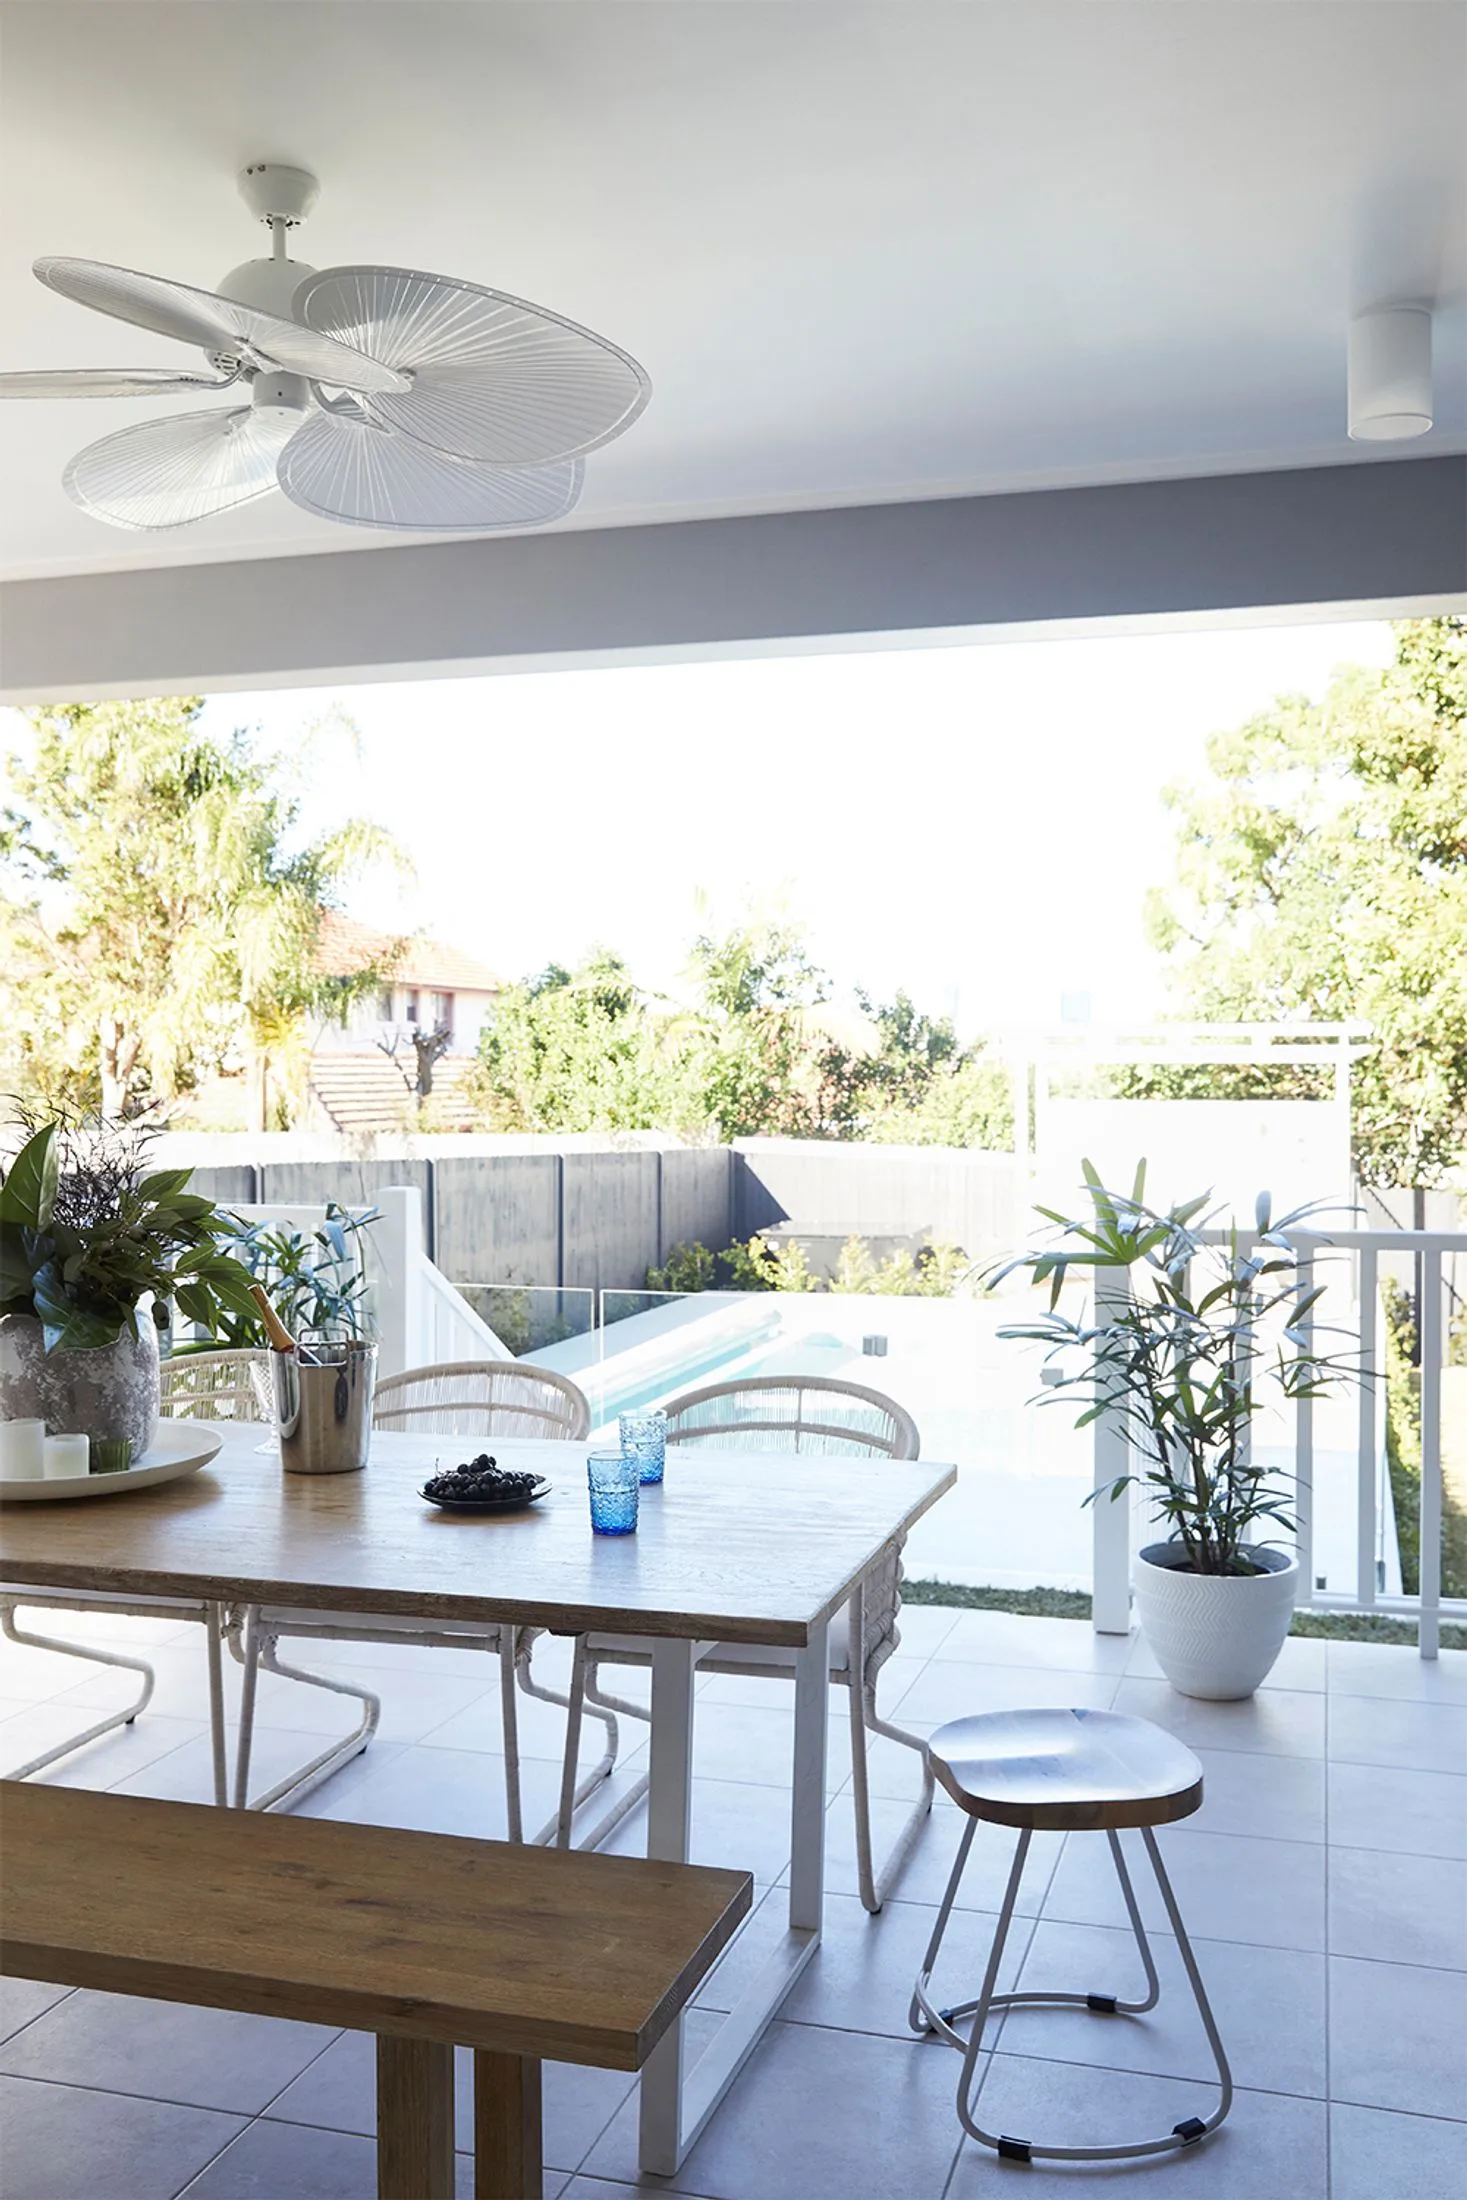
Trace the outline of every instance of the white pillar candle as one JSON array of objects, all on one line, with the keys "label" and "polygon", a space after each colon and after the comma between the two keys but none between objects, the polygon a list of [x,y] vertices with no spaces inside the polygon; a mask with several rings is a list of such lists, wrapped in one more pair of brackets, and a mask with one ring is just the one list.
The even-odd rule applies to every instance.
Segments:
[{"label": "white pillar candle", "polygon": [[46,1478],[62,1478],[88,1475],[90,1470],[88,1435],[65,1433],[46,1436],[44,1444],[44,1474]]},{"label": "white pillar candle", "polygon": [[0,1420],[0,1480],[40,1479],[44,1471],[44,1449],[45,1423],[39,1419]]}]

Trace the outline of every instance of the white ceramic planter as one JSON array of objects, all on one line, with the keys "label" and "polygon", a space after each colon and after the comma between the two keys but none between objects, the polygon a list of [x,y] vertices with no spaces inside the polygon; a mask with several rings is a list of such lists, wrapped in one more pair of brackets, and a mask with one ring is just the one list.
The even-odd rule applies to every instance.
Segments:
[{"label": "white ceramic planter", "polygon": [[1250,1696],[1272,1669],[1287,1635],[1297,1592],[1298,1562],[1290,1553],[1263,1547],[1250,1548],[1250,1557],[1266,1571],[1246,1576],[1211,1576],[1180,1570],[1176,1562],[1183,1552],[1179,1543],[1151,1544],[1136,1555],[1133,1577],[1137,1609],[1143,1633],[1168,1680],[1181,1693],[1208,1700],[1232,1700]]}]

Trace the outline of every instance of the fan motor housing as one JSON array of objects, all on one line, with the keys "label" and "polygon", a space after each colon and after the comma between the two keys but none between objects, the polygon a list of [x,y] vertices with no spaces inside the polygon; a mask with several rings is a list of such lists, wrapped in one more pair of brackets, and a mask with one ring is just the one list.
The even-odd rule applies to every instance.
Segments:
[{"label": "fan motor housing", "polygon": [[282,257],[263,257],[249,260],[230,270],[217,284],[218,294],[284,319],[294,319],[292,308],[294,297],[301,285],[317,273],[315,268],[304,262]]}]

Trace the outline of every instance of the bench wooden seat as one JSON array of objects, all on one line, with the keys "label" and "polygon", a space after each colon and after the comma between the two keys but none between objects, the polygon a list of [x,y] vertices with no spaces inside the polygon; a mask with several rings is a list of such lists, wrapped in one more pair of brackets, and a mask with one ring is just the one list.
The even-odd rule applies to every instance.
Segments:
[{"label": "bench wooden seat", "polygon": [[240,1815],[190,1804],[0,1782],[0,1972],[61,1984],[372,2031],[378,2038],[378,2181],[381,2200],[450,2200],[453,2192],[453,2045],[475,2049],[476,2200],[540,2200],[540,2062],[543,2057],[637,2071],[752,1906],[748,1873],[290,1817]]}]

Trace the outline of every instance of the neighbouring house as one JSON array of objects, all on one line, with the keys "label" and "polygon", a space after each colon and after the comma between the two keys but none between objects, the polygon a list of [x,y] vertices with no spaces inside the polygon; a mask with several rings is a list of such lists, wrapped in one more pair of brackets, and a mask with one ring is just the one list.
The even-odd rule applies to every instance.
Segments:
[{"label": "neighbouring house", "polygon": [[460,949],[421,936],[395,937],[333,912],[323,918],[316,961],[323,976],[352,977],[374,968],[382,975],[380,984],[354,1002],[344,1022],[324,1017],[311,1027],[308,1075],[309,1115],[319,1126],[357,1134],[398,1129],[418,1111],[421,1075],[432,1079],[427,1102],[436,1128],[459,1128],[465,1120],[464,1086],[481,1030],[504,983],[493,971]]}]

